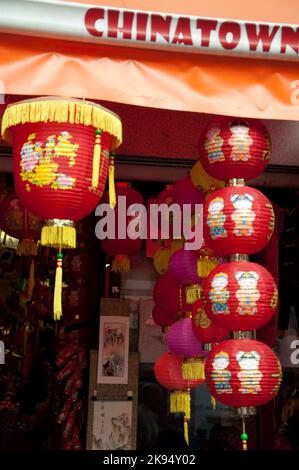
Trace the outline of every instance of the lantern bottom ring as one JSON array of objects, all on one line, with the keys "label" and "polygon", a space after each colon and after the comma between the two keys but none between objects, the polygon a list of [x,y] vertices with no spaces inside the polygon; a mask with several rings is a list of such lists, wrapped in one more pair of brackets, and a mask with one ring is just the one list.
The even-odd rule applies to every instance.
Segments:
[{"label": "lantern bottom ring", "polygon": [[244,406],[246,407],[241,407],[237,408],[237,412],[238,416],[246,418],[245,417],[255,416],[256,414],[256,407],[252,406],[247,406],[249,407]]},{"label": "lantern bottom ring", "polygon": [[60,250],[65,249],[76,248],[76,230],[73,221],[66,219],[50,219],[46,221],[46,225],[42,227],[41,238],[41,245],[56,248]]}]

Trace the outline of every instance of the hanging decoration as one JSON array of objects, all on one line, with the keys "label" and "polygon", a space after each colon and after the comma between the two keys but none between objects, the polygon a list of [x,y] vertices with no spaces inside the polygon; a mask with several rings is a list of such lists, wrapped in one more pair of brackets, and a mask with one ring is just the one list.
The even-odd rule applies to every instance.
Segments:
[{"label": "hanging decoration", "polygon": [[272,205],[268,199],[259,191],[252,188],[241,186],[233,186],[224,188],[216,191],[206,199],[203,214],[203,235],[207,247],[213,250],[214,254],[224,256],[236,254],[251,254],[262,250],[266,245],[271,237],[273,232],[275,219]]},{"label": "hanging decoration", "polygon": [[281,367],[275,354],[264,344],[248,338],[253,338],[252,330],[267,323],[271,318],[277,305],[277,289],[273,279],[266,269],[254,263],[250,263],[248,255],[258,252],[265,247],[272,235],[275,219],[272,204],[261,192],[245,186],[245,179],[251,179],[257,176],[263,171],[269,160],[271,151],[271,144],[268,132],[259,121],[222,117],[214,117],[200,138],[199,149],[201,162],[206,171],[213,177],[226,180],[226,187],[215,191],[206,200],[203,213],[204,237],[207,248],[212,249],[215,256],[230,256],[230,261],[215,268],[203,283],[203,302],[205,313],[217,327],[234,330],[234,339],[223,342],[214,347],[206,363],[206,380],[214,399],[237,408],[243,420],[243,431],[241,435],[243,450],[247,450],[247,435],[245,429],[245,418],[250,413],[249,408],[268,402],[276,395],[281,381]]},{"label": "hanging decoration", "polygon": [[184,436],[187,444],[189,444],[188,425],[191,415],[191,404],[190,389],[197,388],[202,382],[202,380],[184,380],[182,373],[182,369],[183,357],[177,356],[167,351],[158,358],[154,366],[154,372],[156,379],[160,385],[170,391],[170,413],[182,413],[184,416]]},{"label": "hanging decoration", "polygon": [[224,186],[224,182],[213,177],[208,174],[205,170],[200,160],[198,160],[191,170],[191,177],[193,185],[203,192],[207,195],[214,191],[223,187]]},{"label": "hanging decoration", "polygon": [[263,343],[250,339],[236,339],[225,341],[214,347],[206,362],[205,372],[207,384],[213,396],[219,401],[227,405],[237,407],[248,407],[260,405],[266,403],[274,398],[280,386],[282,376],[280,363],[275,354],[268,346]]},{"label": "hanging decoration", "polygon": [[202,279],[198,276],[197,271],[197,259],[198,255],[196,251],[191,250],[187,250],[183,248],[174,253],[170,258],[169,263],[169,272],[176,280],[180,284],[184,285],[186,293],[186,300],[187,304],[192,304],[200,298],[201,292],[201,285]]},{"label": "hanging decoration", "polygon": [[[57,264],[54,297],[54,317],[57,321],[62,316],[61,299],[63,249],[76,247],[76,235],[74,223],[88,214],[97,206],[104,191],[111,151],[121,143],[122,135],[121,121],[117,116],[106,109],[94,103],[75,99],[45,97],[18,102],[7,106],[2,119],[2,138],[13,144],[13,164],[16,192],[25,208],[46,221],[41,233],[41,245],[57,248]],[[113,184],[110,180],[111,203],[114,204]],[[113,175],[113,168],[108,172],[111,179]],[[113,167],[114,162],[111,158],[110,163]]]},{"label": "hanging decoration", "polygon": [[177,320],[181,317],[181,314],[174,311],[168,310],[164,310],[156,306],[154,306],[152,313],[152,317],[155,324],[156,324],[164,329],[170,326]]},{"label": "hanging decoration", "polygon": [[166,342],[170,351],[174,354],[185,357],[182,366],[182,371],[184,379],[188,380],[192,379],[196,379],[204,381],[205,377],[204,370],[204,359],[206,355],[199,340],[194,334],[192,327],[192,318],[187,317],[175,322],[168,330],[166,336]]},{"label": "hanging decoration", "polygon": [[210,121],[203,132],[199,141],[199,153],[201,162],[206,172],[213,177],[218,179],[225,180],[233,178],[253,179],[263,172],[269,161],[271,150],[271,144],[270,137],[267,130],[263,124],[258,120],[233,118],[225,116],[217,116]]},{"label": "hanging decoration", "polygon": [[203,292],[205,311],[212,322],[219,327],[234,331],[241,331],[254,330],[266,324],[270,320],[276,309],[278,298],[278,291],[274,280],[270,273],[263,267],[255,263],[244,261],[235,261],[219,266],[213,270],[203,284]]},{"label": "hanging decoration", "polygon": [[193,184],[191,176],[187,174],[187,176],[176,182],[173,187],[173,202],[179,205],[182,211],[184,209],[184,205],[189,205],[191,210],[191,214],[194,214],[195,210],[195,206],[203,204],[205,200],[205,193]]},{"label": "hanging decoration", "polygon": [[[130,256],[131,256],[139,252],[142,246],[142,237],[133,238],[134,232],[141,232],[142,228],[139,224],[130,229],[130,223],[133,219],[133,216],[126,216],[126,223],[125,227],[119,227],[118,218],[118,210],[123,210],[121,206],[117,203],[119,197],[123,197],[125,210],[134,205],[143,204],[143,199],[140,193],[131,187],[130,183],[124,182],[118,182],[115,184],[116,198],[116,205],[114,210],[115,220],[115,238],[107,238],[101,241],[101,245],[102,249],[108,256],[113,257],[112,266],[112,272],[128,272],[130,269]],[[109,194],[105,192],[102,202],[107,203],[109,199]]]}]

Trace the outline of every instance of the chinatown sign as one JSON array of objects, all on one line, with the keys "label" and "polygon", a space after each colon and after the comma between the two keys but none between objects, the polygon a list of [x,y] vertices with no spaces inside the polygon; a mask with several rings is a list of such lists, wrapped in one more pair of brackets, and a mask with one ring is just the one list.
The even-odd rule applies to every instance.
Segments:
[{"label": "chinatown sign", "polygon": [[117,8],[112,8],[102,5],[97,6],[84,4],[47,1],[0,0],[1,13],[0,18],[0,31],[8,33],[42,37],[64,39],[74,41],[157,49],[166,49],[183,52],[201,53],[227,55],[241,57],[257,57],[273,59],[299,60],[299,25],[295,25],[279,23],[269,23],[189,16],[174,14]]}]

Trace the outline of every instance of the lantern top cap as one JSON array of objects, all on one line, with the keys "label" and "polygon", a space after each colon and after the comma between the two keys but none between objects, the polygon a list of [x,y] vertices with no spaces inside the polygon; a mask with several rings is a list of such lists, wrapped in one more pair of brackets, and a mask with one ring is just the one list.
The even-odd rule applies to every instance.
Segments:
[{"label": "lantern top cap", "polygon": [[54,97],[43,97],[21,101],[8,105],[3,115],[1,129],[1,133],[4,140],[11,142],[10,127],[28,123],[52,122],[61,123],[77,124],[94,127],[110,134],[114,137],[112,148],[118,147],[122,142],[122,124],[120,118],[114,113],[96,103],[88,101],[72,98]]}]

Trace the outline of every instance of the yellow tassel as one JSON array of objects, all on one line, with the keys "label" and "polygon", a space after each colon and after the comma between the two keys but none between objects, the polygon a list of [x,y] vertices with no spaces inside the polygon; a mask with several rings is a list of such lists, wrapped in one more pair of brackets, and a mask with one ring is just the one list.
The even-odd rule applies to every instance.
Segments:
[{"label": "yellow tassel", "polygon": [[189,380],[198,379],[205,380],[205,370],[204,361],[200,358],[189,358],[184,361],[182,365],[182,371],[183,377],[185,380]]},{"label": "yellow tassel", "polygon": [[41,245],[45,246],[57,248],[76,248],[76,230],[74,227],[66,226],[57,226],[43,226],[41,234]]},{"label": "yellow tassel", "polygon": [[110,157],[109,166],[109,177],[108,175],[109,183],[109,201],[110,207],[114,209],[116,205],[116,193],[115,189],[114,172],[114,157],[112,156]]},{"label": "yellow tassel", "polygon": [[189,421],[191,414],[191,406],[190,391],[188,390],[186,391],[175,391],[171,392],[170,397],[170,412],[173,413],[184,413],[184,414]]},{"label": "yellow tassel", "polygon": [[130,271],[130,260],[128,256],[124,255],[118,255],[113,259],[112,264],[112,269],[111,267],[112,272],[116,272],[123,273]]},{"label": "yellow tassel", "polygon": [[57,263],[55,279],[54,295],[53,312],[54,316],[54,320],[57,321],[61,319],[62,315],[62,270],[63,254],[58,252],[57,257]]},{"label": "yellow tassel", "polygon": [[193,304],[198,300],[201,298],[201,289],[200,285],[194,284],[191,285],[186,287],[186,303],[189,304]]},{"label": "yellow tassel", "polygon": [[189,434],[188,425],[188,421],[185,415],[184,417],[184,437],[187,444],[188,446],[189,444]]},{"label": "yellow tassel", "polygon": [[28,285],[28,295],[30,299],[32,296],[33,291],[35,284],[35,265],[34,260],[32,257],[30,264],[29,280]]},{"label": "yellow tassel", "polygon": [[16,252],[17,256],[37,256],[38,250],[38,245],[35,241],[28,239],[23,239],[23,240],[19,242]]},{"label": "yellow tassel", "polygon": [[3,138],[8,141],[12,141],[9,129],[12,126],[28,123],[45,122],[50,122],[80,124],[87,126],[92,126],[96,129],[100,129],[104,132],[111,134],[114,138],[112,144],[113,149],[119,146],[122,141],[122,124],[120,118],[115,114],[100,105],[91,102],[80,100],[65,98],[45,98],[31,99],[12,104],[7,107],[2,118],[2,125],[1,130]]},{"label": "yellow tassel", "polygon": [[97,128],[96,132],[96,136],[93,155],[93,159],[92,178],[92,186],[95,190],[98,187],[99,179],[100,164],[101,154],[101,130]]},{"label": "yellow tassel", "polygon": [[202,257],[203,258],[200,257],[197,261],[197,273],[199,277],[204,278],[208,277],[208,276],[213,269],[217,266],[217,261],[210,258]]},{"label": "yellow tassel", "polygon": [[211,397],[211,403],[213,411],[217,410],[216,409],[217,402],[215,398],[212,396]]}]

